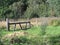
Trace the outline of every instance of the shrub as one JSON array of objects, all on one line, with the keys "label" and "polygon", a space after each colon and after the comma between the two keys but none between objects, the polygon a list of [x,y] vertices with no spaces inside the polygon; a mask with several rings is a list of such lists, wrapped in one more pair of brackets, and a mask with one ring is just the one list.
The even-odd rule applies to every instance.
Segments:
[{"label": "shrub", "polygon": [[60,24],[60,20],[54,19],[55,20],[51,20],[51,22],[49,24],[53,26],[59,26]]},{"label": "shrub", "polygon": [[41,34],[44,35],[45,35],[47,26],[48,26],[47,22],[43,22],[45,23],[42,23],[40,27],[41,29]]},{"label": "shrub", "polygon": [[4,42],[0,42],[0,44],[8,45],[12,45],[10,44],[15,45],[60,45],[59,41],[60,43],[60,36],[53,36],[43,35],[45,36],[41,35],[43,36],[37,36],[28,38],[28,36],[16,37],[15,37],[11,39],[6,39]]},{"label": "shrub", "polygon": [[0,45],[3,45],[3,43],[0,38]]},{"label": "shrub", "polygon": [[50,40],[50,44],[53,45],[60,45],[59,41],[60,43],[60,36],[52,36],[54,37],[49,37]]},{"label": "shrub", "polygon": [[28,39],[27,38],[23,36],[24,37],[18,37],[20,38],[16,37],[11,39],[10,43],[13,44],[17,44],[21,45],[27,43],[28,41]]},{"label": "shrub", "polygon": [[5,28],[7,27],[4,26],[0,27],[0,29],[7,29]]}]

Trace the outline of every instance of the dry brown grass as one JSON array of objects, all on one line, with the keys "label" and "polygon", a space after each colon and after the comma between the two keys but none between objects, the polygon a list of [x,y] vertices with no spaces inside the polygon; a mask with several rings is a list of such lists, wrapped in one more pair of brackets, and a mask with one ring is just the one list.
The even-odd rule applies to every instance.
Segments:
[{"label": "dry brown grass", "polygon": [[[6,21],[2,21],[1,23],[0,21],[0,28],[6,28]],[[20,27],[20,25],[18,23],[16,26],[16,29],[19,29]],[[14,26],[16,25],[10,25],[10,29],[14,29]],[[23,28],[26,24],[21,24]]]},{"label": "dry brown grass", "polygon": [[[30,21],[32,25],[36,25],[36,26],[40,25],[44,22],[48,22],[46,23],[50,24],[51,20],[58,19],[60,20],[60,17],[51,17],[45,18],[47,17],[42,17],[40,18],[34,18],[30,19]],[[6,21],[2,21],[1,23],[0,21],[0,28],[5,27],[6,27]],[[24,21],[28,21],[26,20],[19,20],[17,21],[16,22]],[[20,28],[20,26],[18,25],[16,25],[16,28]],[[14,28],[14,25],[11,25],[11,28]],[[23,27],[25,24],[22,24]],[[12,22],[12,21],[11,20],[11,22]]]},{"label": "dry brown grass", "polygon": [[19,32],[18,31],[16,32],[12,32],[14,33],[7,34],[4,36],[2,36],[2,41],[6,39],[11,39],[17,37],[25,36],[29,33],[23,31]]},{"label": "dry brown grass", "polygon": [[49,26],[51,22],[51,21],[56,19],[59,20],[60,20],[60,17],[43,17],[39,18],[33,18],[30,20],[32,25],[34,25],[38,26],[46,22]]},{"label": "dry brown grass", "polygon": [[6,21],[2,21],[1,23],[0,21],[0,28],[5,27],[6,27]]}]

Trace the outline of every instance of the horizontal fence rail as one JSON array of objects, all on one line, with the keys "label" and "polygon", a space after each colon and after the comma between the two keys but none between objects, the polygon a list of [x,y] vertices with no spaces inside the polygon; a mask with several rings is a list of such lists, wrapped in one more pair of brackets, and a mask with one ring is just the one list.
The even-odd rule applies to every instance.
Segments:
[{"label": "horizontal fence rail", "polygon": [[[15,29],[17,24],[19,24],[20,28],[23,29],[22,26],[21,24],[25,24],[25,28],[24,29],[26,29],[31,28],[31,26],[30,21],[27,21],[21,22],[22,21],[18,22],[9,22],[9,19],[6,19],[7,25],[8,26],[6,26],[8,31],[10,31],[10,25],[16,25],[14,27],[14,31]],[[29,27],[28,26],[29,24]],[[27,28],[27,27],[28,27],[28,28]]]}]

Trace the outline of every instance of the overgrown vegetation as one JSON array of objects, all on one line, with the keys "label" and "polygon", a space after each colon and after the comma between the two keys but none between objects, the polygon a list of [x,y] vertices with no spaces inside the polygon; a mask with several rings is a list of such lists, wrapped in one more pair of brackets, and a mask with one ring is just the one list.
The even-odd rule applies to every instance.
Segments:
[{"label": "overgrown vegetation", "polygon": [[60,24],[60,20],[54,19],[55,20],[51,20],[50,24],[51,23],[50,25],[55,26],[59,26]]},{"label": "overgrown vegetation", "polygon": [[[24,30],[19,31],[9,31],[11,32],[1,29],[3,31],[0,32],[3,38],[5,35],[13,34],[12,35],[14,34],[14,32],[15,34],[15,36],[12,36],[13,37],[9,38],[9,36],[5,38],[6,39],[1,38],[1,43],[0,44],[7,45],[13,44],[14,45],[38,45],[36,44],[41,45],[60,45],[59,41],[60,39],[60,26],[55,26],[57,27],[53,26],[47,26],[46,31],[45,29],[45,34],[43,35],[41,35],[41,28],[39,27],[33,27],[30,29],[24,31]],[[21,33],[21,32],[25,32],[26,33],[22,33],[26,35],[20,36]],[[20,32],[20,33],[17,37],[16,35],[19,34],[17,33]],[[17,32],[16,34],[15,32]]]},{"label": "overgrown vegetation", "polygon": [[51,17],[49,16],[53,17],[51,16],[58,17],[60,16],[60,15],[59,11],[60,13],[60,0],[0,0],[0,18],[5,18],[3,19],[8,18],[27,18],[40,17]]},{"label": "overgrown vegetation", "polygon": [[[8,31],[4,28],[7,28],[5,26],[1,27],[0,28],[0,45],[60,45],[60,25],[59,27],[60,23],[60,20],[53,20],[49,23],[49,27],[47,24],[46,19],[44,23],[42,23],[41,27],[40,25],[38,26],[34,26],[30,28],[32,29],[24,30],[19,30],[15,31],[17,30],[13,31],[13,30]],[[35,18],[42,17],[60,17],[60,0],[0,0],[0,20],[2,19],[11,18],[16,18],[14,19],[23,18],[25,19],[25,18],[29,19],[33,18],[37,17]]]}]

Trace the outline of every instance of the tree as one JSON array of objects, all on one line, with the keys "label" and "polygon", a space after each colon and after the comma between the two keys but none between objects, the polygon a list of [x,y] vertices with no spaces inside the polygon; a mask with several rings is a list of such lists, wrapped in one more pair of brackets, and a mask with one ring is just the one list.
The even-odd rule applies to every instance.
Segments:
[{"label": "tree", "polygon": [[57,17],[55,16],[59,17],[60,15],[60,0],[0,0],[0,18],[7,18],[5,17],[12,18],[21,18],[26,17],[27,18],[40,17],[48,17],[53,16]]},{"label": "tree", "polygon": [[53,16],[60,16],[59,11],[60,13],[59,9],[60,11],[60,0],[47,0],[47,1],[49,4],[50,11],[49,9],[50,13],[50,15]]},{"label": "tree", "polygon": [[25,13],[26,17],[31,18],[34,14],[38,14],[36,15],[40,17],[43,16],[45,16],[43,17],[48,16],[46,12],[47,12],[47,6],[48,6],[46,2],[46,0],[29,0],[28,2],[28,6],[26,12]]},{"label": "tree", "polygon": [[13,4],[15,2],[21,1],[19,0],[0,0],[0,18],[12,17],[14,15],[10,15],[12,11],[9,9],[9,6]]},{"label": "tree", "polygon": [[22,18],[24,15],[25,10],[26,12],[27,6],[26,0],[25,1],[23,0],[21,1],[13,3],[11,6],[8,7],[13,11],[14,18]]}]

